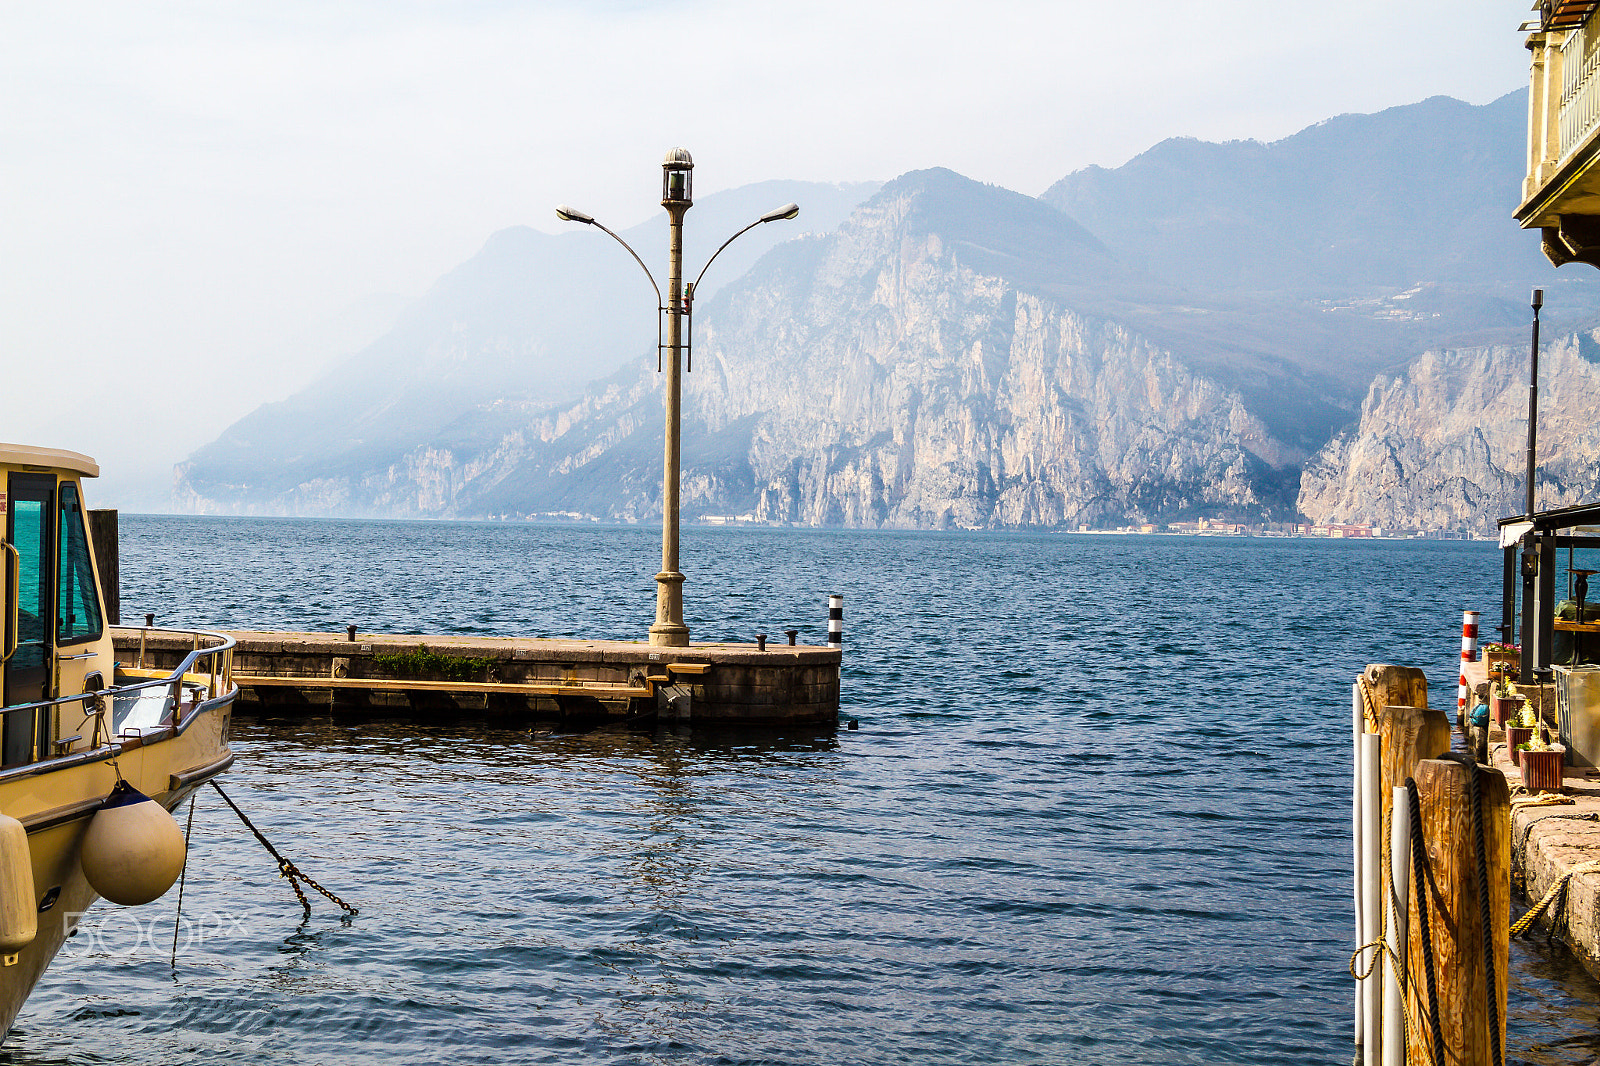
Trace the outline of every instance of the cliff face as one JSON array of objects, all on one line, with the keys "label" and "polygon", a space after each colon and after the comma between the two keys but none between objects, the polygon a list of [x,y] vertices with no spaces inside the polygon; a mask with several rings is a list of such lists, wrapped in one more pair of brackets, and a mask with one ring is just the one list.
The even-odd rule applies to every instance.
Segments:
[{"label": "cliff face", "polygon": [[[685,380],[684,515],[736,515],[764,522],[924,528],[1044,527],[1206,514],[1286,513],[1298,453],[1275,438],[1238,397],[1116,322],[1085,316],[1027,278],[1094,279],[1123,270],[1104,247],[1064,216],[1031,199],[934,170],[908,176],[888,186],[831,236],[794,241],[775,250],[744,280],[697,308],[694,368]],[[482,409],[380,472],[304,482],[266,502],[270,510],[439,516],[518,515],[571,512],[632,521],[660,514],[661,385],[651,360],[620,372],[574,403],[549,411],[509,402]],[[955,225],[987,211],[1010,221]],[[198,510],[215,507],[198,494],[187,501]]]},{"label": "cliff face", "polygon": [[[1528,356],[1526,348],[1496,346],[1427,352],[1397,375],[1377,377],[1366,396],[1357,428],[1335,438],[1304,466],[1298,508],[1315,521],[1368,522],[1392,527],[1449,528],[1491,533],[1499,517],[1524,511]],[[1544,509],[1600,499],[1600,333],[1571,334],[1543,346],[1540,358],[1537,506]]]},{"label": "cliff face", "polygon": [[[712,433],[751,423],[748,463],[754,486],[753,514],[761,520],[922,527],[1048,526],[1271,507],[1277,488],[1270,471],[1293,464],[1298,457],[1269,434],[1236,397],[1116,323],[1088,317],[1027,286],[971,264],[1005,262],[1009,250],[928,230],[929,203],[974,193],[951,175],[934,173],[901,179],[859,212],[837,237],[733,298],[713,328],[703,331],[691,396],[697,415]],[[1054,230],[1055,277],[1120,270],[1099,245],[1064,219],[1041,216],[1031,223]],[[776,323],[764,308],[795,308]]]}]

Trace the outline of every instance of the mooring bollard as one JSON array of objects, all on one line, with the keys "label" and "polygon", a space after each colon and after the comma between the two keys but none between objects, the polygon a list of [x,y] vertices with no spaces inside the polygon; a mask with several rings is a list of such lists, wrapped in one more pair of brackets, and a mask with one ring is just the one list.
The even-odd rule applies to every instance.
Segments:
[{"label": "mooring bollard", "polygon": [[[1412,859],[1423,868],[1420,894],[1415,877],[1410,888],[1412,901],[1407,920],[1408,970],[1421,993],[1408,1004],[1409,1062],[1441,1061],[1469,1066],[1496,1066],[1504,1060],[1508,947],[1511,838],[1508,789],[1505,777],[1497,770],[1471,766],[1454,758],[1418,762],[1415,775],[1422,835]],[[1441,1032],[1433,1033],[1426,984],[1431,954]],[[1488,900],[1479,895],[1479,885],[1488,885]],[[1442,1056],[1436,1055],[1435,1042],[1443,1042]]]},{"label": "mooring bollard", "polygon": [[152,628],[154,623],[154,613],[145,613],[145,628]]},{"label": "mooring bollard", "polygon": [[347,634],[347,638],[349,642],[354,642],[356,638],[357,628],[356,624],[350,624],[346,626]]},{"label": "mooring bollard", "polygon": [[785,633],[788,639],[788,646],[796,646],[797,643],[798,629],[785,629]]},{"label": "mooring bollard", "polygon": [[764,651],[766,647],[767,634],[763,633],[757,633],[757,645],[759,651]]},{"label": "mooring bollard", "polygon": [[831,645],[842,645],[843,595],[836,593],[830,593],[829,597],[828,640]]},{"label": "mooring bollard", "polygon": [[1458,718],[1465,713],[1468,700],[1468,685],[1465,673],[1465,663],[1475,661],[1477,656],[1478,642],[1478,627],[1480,612],[1469,610],[1463,611],[1461,658],[1462,667],[1459,674],[1458,689]]}]

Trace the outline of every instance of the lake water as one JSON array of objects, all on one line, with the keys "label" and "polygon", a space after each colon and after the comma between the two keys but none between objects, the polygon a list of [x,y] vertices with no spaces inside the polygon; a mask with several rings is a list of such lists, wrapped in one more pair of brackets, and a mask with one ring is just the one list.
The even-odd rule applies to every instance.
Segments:
[{"label": "lake water", "polygon": [[[386,721],[242,720],[234,732],[239,761],[222,784],[287,856],[362,911],[353,920],[318,898],[308,923],[272,863],[209,789],[200,794],[174,968],[175,893],[143,909],[99,904],[24,1011],[0,1063],[186,1063],[1345,1063],[1352,1053],[1348,699],[1354,674],[1373,660],[1424,666],[1438,707],[1452,707],[1461,609],[1496,610],[1499,554],[1488,544],[688,529],[684,536],[686,618],[696,639],[744,639],[793,627],[822,643],[829,591],[846,595],[842,714],[860,730],[596,732],[542,737],[471,721],[447,730]],[[636,528],[122,517],[124,618],[218,627],[642,638],[652,616],[659,532]],[[1558,949],[1518,945],[1513,952],[1509,1047],[1516,1063],[1588,1063],[1600,1053],[1597,987]]]}]

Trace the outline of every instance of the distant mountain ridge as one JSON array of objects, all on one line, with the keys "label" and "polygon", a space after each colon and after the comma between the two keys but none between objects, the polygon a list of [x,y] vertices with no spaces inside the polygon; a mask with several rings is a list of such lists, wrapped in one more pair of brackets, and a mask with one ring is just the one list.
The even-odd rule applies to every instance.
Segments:
[{"label": "distant mountain ridge", "polygon": [[1552,272],[1537,245],[1509,219],[1523,175],[1527,117],[1526,92],[1518,90],[1479,108],[1444,96],[1370,115],[1339,115],[1277,142],[1206,143],[1187,138],[1164,141],[1114,171],[1091,166],[1061,179],[1041,196],[1120,250],[1128,261],[1182,285],[1214,290],[1291,292],[1312,297],[1403,290],[1419,283],[1522,286]]},{"label": "distant mountain ridge", "polygon": [[[556,237],[520,225],[491,234],[478,254],[440,278],[424,297],[403,313],[392,330],[289,399],[257,408],[179,466],[176,503],[186,508],[201,497],[250,511],[302,484],[349,477],[390,464],[476,406],[509,397],[542,405],[578,396],[588,383],[636,357],[655,331],[651,289],[636,264],[602,232],[576,225]],[[829,230],[877,186],[773,181],[703,197],[693,210],[688,252],[703,261],[715,248],[712,235],[729,233],[789,199],[807,201],[799,225]],[[750,266],[762,251],[795,234],[776,225],[759,227],[729,249],[706,280],[706,296]],[[665,243],[665,224],[656,218],[621,234],[649,260]],[[653,265],[658,284],[666,284],[664,264]]]},{"label": "distant mountain ridge", "polygon": [[[694,372],[685,385],[684,514],[781,523],[983,528],[1094,526],[1201,516],[1287,519],[1320,495],[1302,492],[1300,463],[1356,421],[1375,375],[1399,373],[1423,351],[1511,342],[1525,327],[1525,283],[1543,283],[1568,317],[1600,316],[1600,300],[1569,273],[1558,277],[1507,216],[1516,180],[1504,186],[1511,97],[1478,108],[1439,98],[1369,116],[1343,116],[1271,145],[1164,142],[1120,169],[1078,171],[1037,200],[935,168],[902,176],[859,203],[853,189],[832,192],[837,217],[818,234],[773,245],[725,287],[696,299]],[[659,515],[661,404],[648,320],[595,322],[610,352],[634,351],[626,364],[588,357],[543,311],[593,296],[582,262],[552,258],[575,236],[597,238],[584,251],[638,269],[602,236],[505,231],[438,285],[405,325],[337,371],[340,384],[255,413],[178,469],[176,502],[201,512],[473,517],[572,513],[628,521]],[[600,380],[557,396],[534,368],[559,349]],[[1337,480],[1338,456],[1321,453],[1316,477]],[[541,299],[536,282],[559,274],[565,287]],[[625,270],[605,284],[643,286]],[[341,416],[330,397],[359,397]]]}]

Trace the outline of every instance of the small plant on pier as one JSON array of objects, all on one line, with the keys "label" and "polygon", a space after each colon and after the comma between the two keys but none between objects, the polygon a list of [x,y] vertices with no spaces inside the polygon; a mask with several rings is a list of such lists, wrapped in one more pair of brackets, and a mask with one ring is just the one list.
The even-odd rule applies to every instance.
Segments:
[{"label": "small plant on pier", "polygon": [[482,680],[489,668],[495,665],[495,659],[441,655],[429,650],[426,645],[418,645],[418,651],[393,655],[377,654],[372,657],[374,667],[402,677],[414,677],[433,674],[443,680],[467,682]]}]

